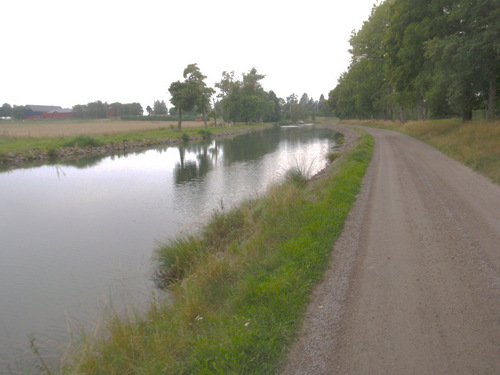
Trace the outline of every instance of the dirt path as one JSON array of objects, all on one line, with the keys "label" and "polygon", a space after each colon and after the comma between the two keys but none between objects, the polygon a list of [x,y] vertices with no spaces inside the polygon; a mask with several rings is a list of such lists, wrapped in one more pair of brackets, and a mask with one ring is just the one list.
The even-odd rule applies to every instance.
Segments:
[{"label": "dirt path", "polygon": [[374,156],[355,207],[351,212],[342,236],[336,244],[331,268],[313,295],[302,332],[293,348],[283,374],[500,374],[500,187],[413,138],[389,131],[370,129],[376,140]]}]

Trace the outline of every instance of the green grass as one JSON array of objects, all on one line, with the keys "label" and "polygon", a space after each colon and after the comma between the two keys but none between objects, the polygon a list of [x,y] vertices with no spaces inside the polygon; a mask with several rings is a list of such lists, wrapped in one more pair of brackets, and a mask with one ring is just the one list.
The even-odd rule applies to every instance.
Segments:
[{"label": "green grass", "polygon": [[156,281],[163,287],[167,287],[172,296],[171,302],[154,302],[146,314],[122,317],[117,314],[108,314],[104,325],[97,335],[83,338],[81,343],[69,358],[60,373],[73,374],[276,374],[285,361],[287,352],[298,331],[313,287],[320,279],[328,265],[333,244],[340,234],[349,211],[354,202],[373,151],[373,138],[364,132],[355,148],[350,151],[321,179],[306,183],[302,179],[290,178],[283,185],[271,187],[264,196],[246,202],[231,211],[218,211],[198,234],[178,237],[157,249],[156,256]]},{"label": "green grass", "polygon": [[394,130],[410,135],[425,142],[465,165],[489,178],[495,183],[500,184],[500,121],[490,122],[483,120],[476,120],[462,123],[460,119],[447,119],[443,120],[413,121],[402,123],[398,122],[366,120],[360,121],[348,121],[352,123]]}]

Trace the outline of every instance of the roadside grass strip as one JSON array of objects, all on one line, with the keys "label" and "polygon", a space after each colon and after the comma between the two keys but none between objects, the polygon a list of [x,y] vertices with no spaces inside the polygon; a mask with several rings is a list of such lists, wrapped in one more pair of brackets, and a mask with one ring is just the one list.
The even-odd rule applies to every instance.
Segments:
[{"label": "roadside grass strip", "polygon": [[84,337],[64,362],[62,374],[274,374],[278,372],[300,327],[312,289],[319,281],[328,266],[334,242],[340,234],[349,211],[354,203],[373,152],[374,142],[372,136],[363,131],[356,146],[340,158],[322,178],[303,184],[292,178],[278,186],[273,186],[261,197],[247,201],[232,210],[215,212],[211,221],[196,234],[180,236],[159,247],[156,252],[156,264],[155,281],[172,296],[166,300],[154,300],[146,313],[123,316],[114,312],[105,317],[103,326],[97,333]]},{"label": "roadside grass strip", "polygon": [[474,121],[463,122],[459,119],[442,119],[436,120],[398,122],[375,120],[351,120],[343,122],[393,130],[407,134],[423,141],[454,159],[489,178],[495,183],[500,184],[500,121],[472,120]]}]

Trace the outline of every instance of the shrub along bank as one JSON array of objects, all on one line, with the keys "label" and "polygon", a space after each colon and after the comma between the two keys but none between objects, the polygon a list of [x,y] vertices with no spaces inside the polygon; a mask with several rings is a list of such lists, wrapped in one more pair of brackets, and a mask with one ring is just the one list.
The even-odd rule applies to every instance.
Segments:
[{"label": "shrub along bank", "polygon": [[374,141],[370,135],[364,133],[358,140],[357,145],[336,161],[321,178],[310,181],[297,177],[297,171],[291,172],[288,180],[281,185],[271,187],[264,196],[246,202],[231,211],[220,210],[199,233],[180,237],[160,247],[156,252],[157,268],[155,275],[157,283],[168,290],[171,297],[168,302],[154,302],[146,313],[128,317],[109,316],[99,337],[86,337],[61,372],[69,374],[181,374],[203,373],[208,374],[272,374],[278,371],[297,332],[313,287],[319,280],[327,266],[334,241],[339,236],[350,208],[353,204],[372,154]]}]

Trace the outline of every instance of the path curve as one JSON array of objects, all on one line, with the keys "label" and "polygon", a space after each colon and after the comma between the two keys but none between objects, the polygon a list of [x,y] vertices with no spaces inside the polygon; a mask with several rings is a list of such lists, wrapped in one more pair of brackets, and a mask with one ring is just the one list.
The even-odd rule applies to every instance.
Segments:
[{"label": "path curve", "polygon": [[315,290],[306,314],[304,326],[288,358],[282,374],[500,374],[500,187],[427,145],[406,135],[379,129],[366,129],[375,137],[375,152],[356,203],[348,218],[345,228],[334,249],[331,268],[327,272],[323,281]]}]

